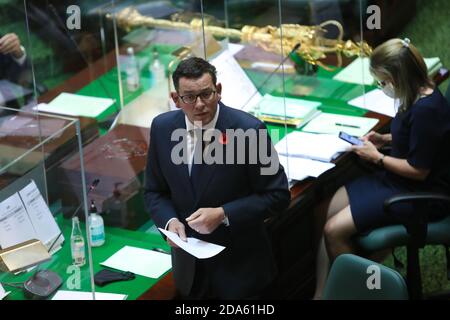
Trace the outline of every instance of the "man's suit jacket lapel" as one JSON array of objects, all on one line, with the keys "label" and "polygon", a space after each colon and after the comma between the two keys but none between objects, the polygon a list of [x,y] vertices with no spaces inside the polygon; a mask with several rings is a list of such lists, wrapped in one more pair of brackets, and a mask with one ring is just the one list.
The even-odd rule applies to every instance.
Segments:
[{"label": "man's suit jacket lapel", "polygon": [[[194,191],[192,187],[189,175],[188,169],[188,165],[184,162],[179,165],[173,165],[174,170],[176,174],[179,178],[179,181],[183,186],[187,193],[187,195],[190,199],[194,199]],[[171,135],[174,130],[179,129],[186,129],[185,117],[183,112],[181,110],[177,115],[173,124],[173,130],[169,134]],[[170,141],[169,147],[169,152],[172,152],[173,148],[181,141]]]},{"label": "man's suit jacket lapel", "polygon": [[[195,205],[196,207],[199,202],[207,187],[214,175],[219,165],[214,163],[209,165],[203,164],[201,175],[198,186],[195,186],[195,191],[194,193],[196,198]],[[229,127],[230,129],[230,124],[227,109],[227,107],[221,103],[220,106],[220,110],[215,129],[220,130],[224,134]]]}]

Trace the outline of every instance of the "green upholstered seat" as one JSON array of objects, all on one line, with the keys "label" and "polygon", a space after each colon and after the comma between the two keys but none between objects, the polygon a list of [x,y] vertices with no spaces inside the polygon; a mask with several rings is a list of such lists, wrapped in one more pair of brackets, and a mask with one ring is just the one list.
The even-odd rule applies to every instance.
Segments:
[{"label": "green upholstered seat", "polygon": [[[410,237],[403,225],[392,225],[373,230],[367,234],[355,238],[356,244],[365,251],[372,252],[388,248],[392,248],[407,245]],[[428,230],[426,240],[426,244],[442,244],[450,245],[450,216],[449,216],[441,220],[434,222],[428,223]]]},{"label": "green upholstered seat", "polygon": [[[367,259],[351,254],[344,254],[337,257],[332,266],[330,271],[324,292],[324,299],[329,300],[404,300],[408,299],[408,292],[406,284],[403,278],[398,272],[387,267]],[[374,277],[379,275],[379,285],[375,288],[369,289],[370,285],[376,283],[369,277]]]}]

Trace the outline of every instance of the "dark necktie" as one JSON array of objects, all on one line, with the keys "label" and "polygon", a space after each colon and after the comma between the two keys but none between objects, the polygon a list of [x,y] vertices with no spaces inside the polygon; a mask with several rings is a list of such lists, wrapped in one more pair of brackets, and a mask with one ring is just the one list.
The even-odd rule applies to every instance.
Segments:
[{"label": "dark necktie", "polygon": [[199,184],[201,179],[202,168],[205,166],[203,158],[203,152],[205,148],[206,144],[204,140],[203,141],[203,136],[204,130],[200,129],[193,129],[195,130],[194,134],[197,138],[196,144],[194,147],[194,155],[192,163],[191,170],[190,178],[191,182],[194,192],[196,192],[196,189],[199,188]]}]

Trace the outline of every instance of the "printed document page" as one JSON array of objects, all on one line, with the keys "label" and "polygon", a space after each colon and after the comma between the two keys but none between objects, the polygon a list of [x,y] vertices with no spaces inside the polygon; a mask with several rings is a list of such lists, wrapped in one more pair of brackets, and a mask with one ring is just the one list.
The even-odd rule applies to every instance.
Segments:
[{"label": "printed document page", "polygon": [[225,247],[207,242],[191,237],[187,237],[187,242],[180,239],[178,235],[172,232],[159,228],[159,230],[182,249],[194,256],[200,259],[204,259],[212,257],[220,253]]}]

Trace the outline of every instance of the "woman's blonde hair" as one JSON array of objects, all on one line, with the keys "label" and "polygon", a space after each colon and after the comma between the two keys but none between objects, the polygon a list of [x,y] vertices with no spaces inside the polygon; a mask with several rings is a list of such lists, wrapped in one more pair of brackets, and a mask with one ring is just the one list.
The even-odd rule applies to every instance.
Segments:
[{"label": "woman's blonde hair", "polygon": [[429,87],[434,88],[434,83],[428,76],[427,68],[423,58],[416,47],[410,43],[409,39],[402,40],[400,39],[392,39],[387,41],[375,48],[370,57],[370,72],[379,77],[392,81],[395,91],[396,96],[400,101],[399,111],[404,112],[415,102],[419,94],[421,88]]}]

